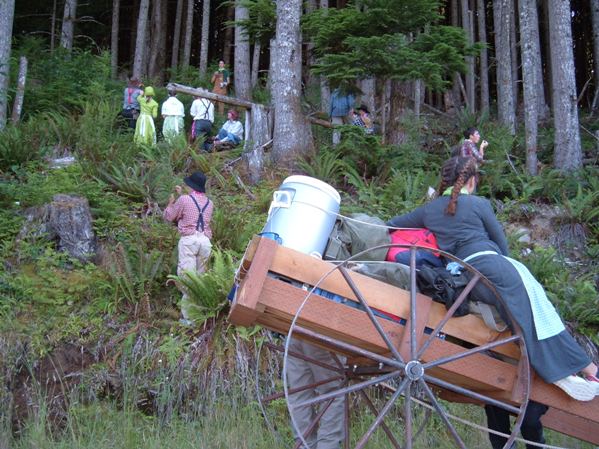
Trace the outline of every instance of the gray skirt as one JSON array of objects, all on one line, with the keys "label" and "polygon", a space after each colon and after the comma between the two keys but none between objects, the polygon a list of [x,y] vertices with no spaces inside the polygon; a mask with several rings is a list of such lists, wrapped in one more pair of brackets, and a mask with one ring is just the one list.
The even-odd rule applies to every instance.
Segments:
[{"label": "gray skirt", "polygon": [[[551,383],[578,372],[591,363],[591,359],[568,332],[564,331],[550,338],[538,340],[534,324],[530,301],[525,287],[515,267],[501,255],[483,255],[472,259],[469,263],[489,279],[496,289],[517,325],[521,328],[527,348],[530,364],[541,378],[547,382]],[[496,298],[492,291],[480,281],[471,292],[471,298],[496,306],[506,322],[510,322],[508,315]]]}]

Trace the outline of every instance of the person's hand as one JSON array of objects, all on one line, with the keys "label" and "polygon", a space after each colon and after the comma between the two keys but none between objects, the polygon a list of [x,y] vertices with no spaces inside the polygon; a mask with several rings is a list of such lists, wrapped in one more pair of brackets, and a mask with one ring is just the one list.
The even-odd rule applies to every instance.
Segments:
[{"label": "person's hand", "polygon": [[484,139],[481,143],[480,148],[481,151],[484,151],[484,147],[485,149],[488,145],[488,142],[485,140]]},{"label": "person's hand", "polygon": [[182,193],[182,187],[180,185],[176,185],[175,188],[175,192],[179,195],[183,194]]},{"label": "person's hand", "polygon": [[175,201],[175,197],[174,194],[169,195],[168,206],[172,205]]}]

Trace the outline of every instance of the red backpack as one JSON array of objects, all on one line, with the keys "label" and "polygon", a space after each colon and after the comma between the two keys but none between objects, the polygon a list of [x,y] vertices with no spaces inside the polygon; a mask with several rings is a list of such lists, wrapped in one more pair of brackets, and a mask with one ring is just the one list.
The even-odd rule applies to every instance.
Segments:
[{"label": "red backpack", "polygon": [[[435,236],[431,231],[425,228],[417,229],[400,229],[390,233],[391,243],[410,245],[416,245],[432,249],[439,249]],[[387,261],[409,264],[409,248],[403,247],[394,247],[389,249],[386,258]],[[442,265],[439,254],[432,253],[427,251],[419,250],[417,253],[417,265],[423,262],[427,262],[435,266]]]}]

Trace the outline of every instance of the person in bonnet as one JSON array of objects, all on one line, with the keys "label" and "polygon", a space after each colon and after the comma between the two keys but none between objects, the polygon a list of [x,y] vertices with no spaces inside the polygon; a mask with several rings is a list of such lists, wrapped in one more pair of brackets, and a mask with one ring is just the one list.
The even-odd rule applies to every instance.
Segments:
[{"label": "person in bonnet", "polygon": [[[171,194],[166,208],[163,215],[165,220],[176,224],[180,235],[178,246],[178,256],[177,275],[182,276],[186,272],[194,272],[200,274],[205,272],[207,262],[212,248],[211,241],[212,233],[210,225],[214,207],[213,203],[205,194],[206,176],[198,171],[183,179],[185,186],[175,185],[175,194]],[[190,313],[192,305],[184,291],[181,301],[182,323],[188,325],[192,324]]]}]

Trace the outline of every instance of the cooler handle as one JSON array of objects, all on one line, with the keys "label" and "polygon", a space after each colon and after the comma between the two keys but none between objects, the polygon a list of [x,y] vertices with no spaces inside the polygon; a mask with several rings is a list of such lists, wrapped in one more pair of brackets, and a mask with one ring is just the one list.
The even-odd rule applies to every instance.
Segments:
[{"label": "cooler handle", "polygon": [[273,193],[273,199],[270,206],[268,213],[268,217],[270,218],[273,208],[281,208],[279,207],[287,208],[291,207],[291,203],[292,199],[290,192],[285,190],[278,190]]}]

